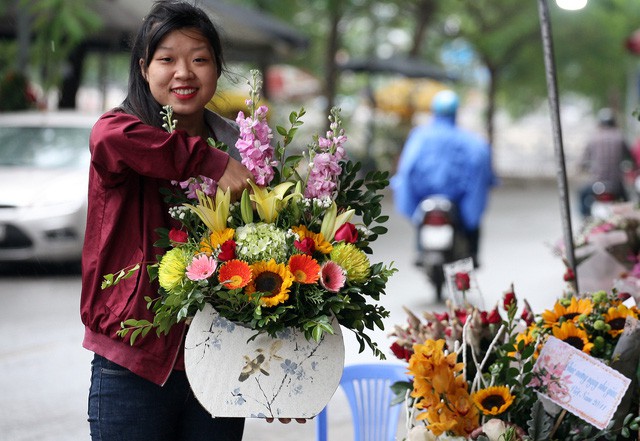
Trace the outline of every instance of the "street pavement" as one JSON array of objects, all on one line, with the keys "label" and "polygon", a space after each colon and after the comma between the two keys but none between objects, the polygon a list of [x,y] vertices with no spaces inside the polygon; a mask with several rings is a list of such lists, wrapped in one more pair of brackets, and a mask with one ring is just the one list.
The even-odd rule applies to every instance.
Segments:
[{"label": "street pavement", "polygon": [[[91,354],[81,347],[83,331],[78,314],[80,283],[79,276],[73,272],[44,274],[37,268],[23,267],[11,269],[0,267],[0,410],[0,441],[89,441],[86,407]],[[512,283],[519,298],[526,298],[536,312],[551,307],[555,298],[562,294],[564,269],[561,260],[553,254],[553,247],[562,237],[560,207],[554,182],[541,180],[509,180],[493,192],[483,227],[480,260],[481,266],[476,272],[476,277],[486,308],[492,307]],[[417,313],[427,310],[442,310],[443,305],[436,302],[434,290],[419,269],[413,266],[413,231],[409,222],[394,213],[390,196],[385,198],[385,211],[391,216],[387,225],[389,232],[373,244],[374,254],[371,260],[391,263],[399,270],[391,279],[381,302],[391,312],[383,331],[371,332],[372,337],[389,357],[385,362],[398,363],[387,349],[392,341],[387,335],[394,325],[405,323],[404,306]],[[294,441],[315,439],[315,422],[285,424],[252,419],[247,421],[244,439],[248,441]],[[353,438],[350,413],[343,392],[338,388],[329,405],[329,441],[347,441]],[[357,342],[349,331],[345,331],[345,364],[379,361],[367,350],[359,354]]]}]

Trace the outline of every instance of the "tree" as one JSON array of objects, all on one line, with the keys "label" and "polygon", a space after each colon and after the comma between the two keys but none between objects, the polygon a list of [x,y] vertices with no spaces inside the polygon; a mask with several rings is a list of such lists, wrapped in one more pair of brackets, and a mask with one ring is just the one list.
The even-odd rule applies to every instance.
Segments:
[{"label": "tree", "polygon": [[[92,12],[88,5],[92,0],[19,0],[18,7],[26,10],[31,18],[31,27],[33,34],[33,40],[30,49],[32,57],[36,57],[36,63],[40,68],[41,82],[45,90],[55,86],[61,85],[60,107],[75,107],[75,91],[81,80],[80,76],[85,53],[84,48],[81,43],[89,33],[98,29],[101,24],[100,18]],[[66,89],[73,93],[65,93]]]}]

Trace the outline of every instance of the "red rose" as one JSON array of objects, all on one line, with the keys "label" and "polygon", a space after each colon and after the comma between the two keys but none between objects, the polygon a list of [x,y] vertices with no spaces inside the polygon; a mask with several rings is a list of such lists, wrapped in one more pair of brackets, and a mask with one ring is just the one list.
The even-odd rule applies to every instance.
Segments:
[{"label": "red rose", "polygon": [[226,240],[220,247],[220,252],[218,255],[218,259],[221,261],[227,261],[235,259],[236,255],[235,251],[236,247],[236,244],[234,240]]},{"label": "red rose", "polygon": [[174,243],[186,243],[188,239],[188,235],[187,232],[173,228],[169,232],[168,236],[170,241]]},{"label": "red rose", "polygon": [[503,294],[503,306],[504,310],[508,311],[511,307],[516,307],[517,305],[517,300],[514,292],[511,290],[512,291],[508,291]]},{"label": "red rose", "polygon": [[469,290],[470,286],[470,278],[468,273],[464,272],[459,272],[455,274],[455,282],[456,286],[459,291],[464,291]]},{"label": "red rose", "polygon": [[574,271],[570,268],[567,268],[567,269],[564,275],[564,281],[570,282],[575,280],[575,275]]},{"label": "red rose", "polygon": [[302,252],[302,253],[311,255],[315,250],[315,244],[314,240],[308,237],[306,237],[299,241],[298,240],[294,241],[294,244],[295,248]]},{"label": "red rose", "polygon": [[460,323],[464,325],[465,324],[468,317],[468,312],[464,309],[457,309],[455,311],[454,310],[456,318],[460,321]]},{"label": "red rose", "polygon": [[494,324],[501,323],[501,318],[498,309],[498,307],[496,307],[487,315],[486,319],[488,324]]},{"label": "red rose", "polygon": [[393,354],[399,359],[409,361],[412,355],[413,355],[413,351],[406,348],[405,347],[400,345],[396,342],[394,342],[391,346],[390,348]]},{"label": "red rose", "polygon": [[349,243],[355,243],[358,238],[358,233],[356,228],[354,224],[346,222],[337,230],[334,237],[336,242],[343,241]]},{"label": "red rose", "polygon": [[440,313],[436,312],[433,312],[434,315],[438,321],[447,321],[449,320],[449,316],[447,312]]}]

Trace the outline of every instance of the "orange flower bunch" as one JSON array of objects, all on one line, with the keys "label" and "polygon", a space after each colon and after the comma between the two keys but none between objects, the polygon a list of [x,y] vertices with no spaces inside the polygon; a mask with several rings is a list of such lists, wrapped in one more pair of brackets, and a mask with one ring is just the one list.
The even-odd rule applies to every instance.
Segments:
[{"label": "orange flower bunch", "polygon": [[446,433],[452,433],[459,436],[468,436],[479,424],[479,413],[468,391],[468,385],[463,374],[463,363],[456,362],[458,356],[456,352],[445,353],[445,343],[444,339],[434,340],[429,339],[423,344],[413,345],[414,352],[409,361],[409,371],[413,376],[413,389],[410,395],[416,400],[415,407],[424,411],[415,418],[419,420],[428,420],[427,428],[436,436]]}]

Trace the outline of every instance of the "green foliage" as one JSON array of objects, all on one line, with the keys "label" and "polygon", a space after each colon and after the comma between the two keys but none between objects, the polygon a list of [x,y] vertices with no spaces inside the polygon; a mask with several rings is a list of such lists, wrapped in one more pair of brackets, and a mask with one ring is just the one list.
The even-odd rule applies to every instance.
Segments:
[{"label": "green foliage", "polygon": [[42,0],[36,1],[20,0],[19,7],[27,9],[33,17],[33,31],[35,37],[31,49],[32,54],[36,56],[43,76],[42,81],[45,89],[58,83],[62,74],[62,66],[70,54],[90,33],[99,29],[102,23],[100,18],[88,7],[93,0]]}]

